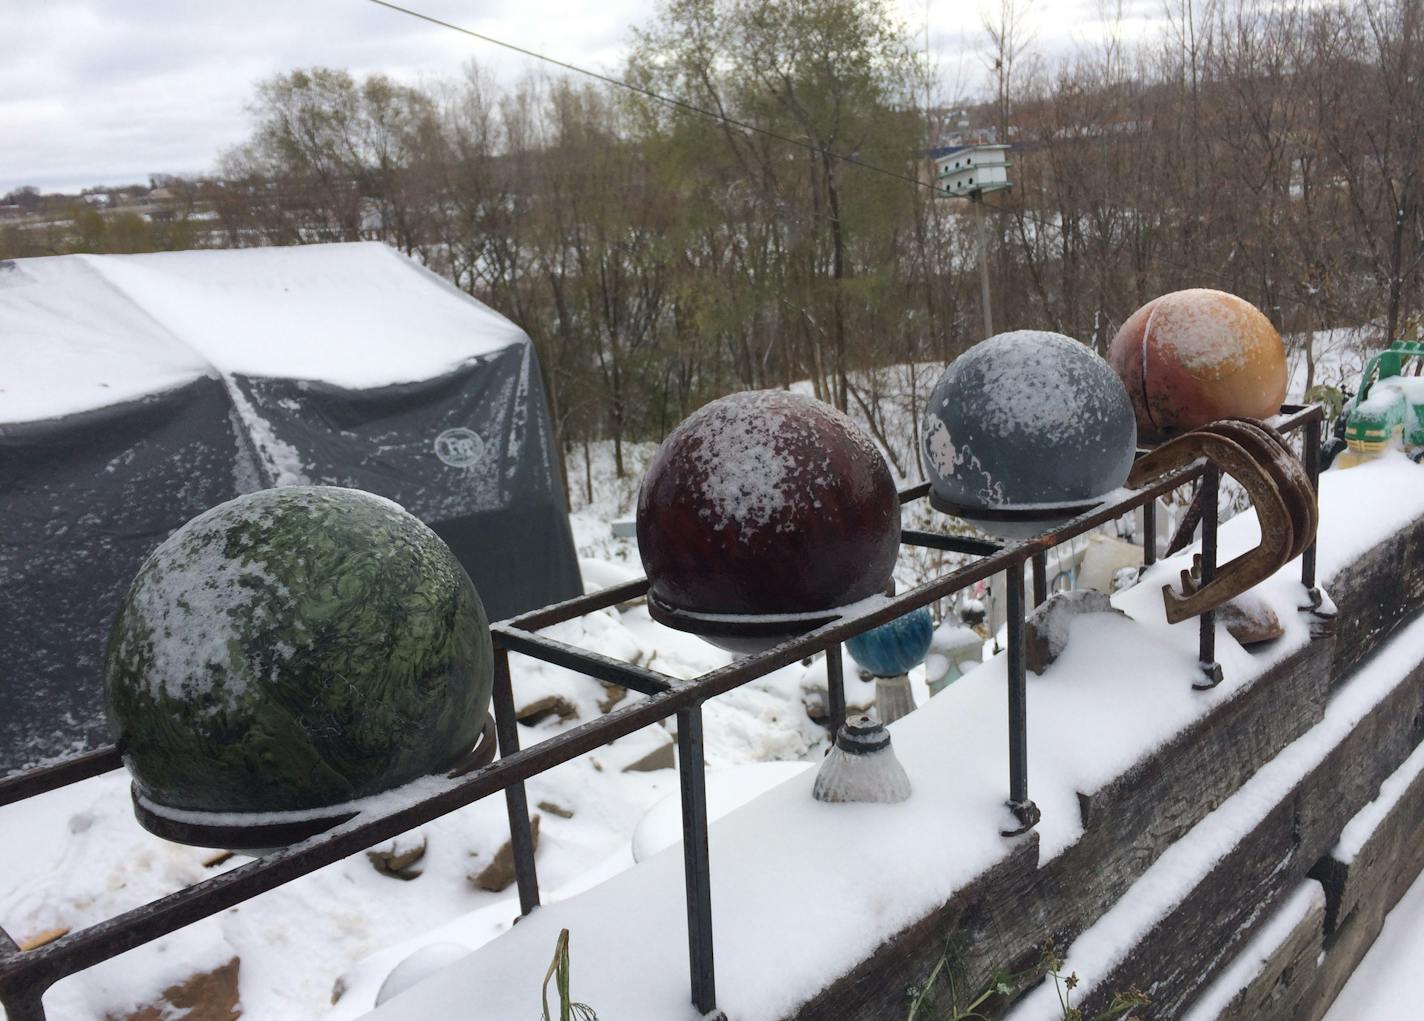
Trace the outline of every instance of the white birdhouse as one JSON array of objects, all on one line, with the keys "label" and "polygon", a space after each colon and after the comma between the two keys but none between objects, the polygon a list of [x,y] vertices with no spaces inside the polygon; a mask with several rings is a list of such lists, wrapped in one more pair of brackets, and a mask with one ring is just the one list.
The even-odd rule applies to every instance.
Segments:
[{"label": "white birdhouse", "polygon": [[1007,158],[1008,146],[1003,144],[981,144],[956,149],[937,157],[936,162],[936,185],[941,194],[953,196],[969,196],[975,193],[993,191],[1010,187],[1007,170],[1011,165]]}]

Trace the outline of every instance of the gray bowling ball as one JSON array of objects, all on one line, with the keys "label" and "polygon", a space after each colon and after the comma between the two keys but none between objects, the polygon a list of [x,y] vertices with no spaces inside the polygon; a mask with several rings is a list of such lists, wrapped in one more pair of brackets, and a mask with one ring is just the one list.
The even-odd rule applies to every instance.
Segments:
[{"label": "gray bowling ball", "polygon": [[1081,343],[1056,332],[1022,330],[996,335],[970,349],[947,367],[932,392],[926,408],[922,432],[922,458],[931,483],[930,501],[939,510],[968,520],[990,533],[1008,539],[1031,537],[1092,508],[1125,482],[1133,461],[1137,430],[1132,405],[1121,381],[1109,365]]}]

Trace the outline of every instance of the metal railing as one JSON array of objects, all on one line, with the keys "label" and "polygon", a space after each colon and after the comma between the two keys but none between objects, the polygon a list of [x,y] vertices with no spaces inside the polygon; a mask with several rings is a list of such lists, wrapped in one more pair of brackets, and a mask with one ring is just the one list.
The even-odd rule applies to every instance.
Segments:
[{"label": "metal railing", "polygon": [[[827,653],[828,704],[832,734],[845,722],[841,642],[1003,572],[1007,579],[1008,805],[1019,823],[1004,836],[1027,832],[1040,818],[1028,791],[1025,650],[1025,564],[1030,570],[1034,605],[1047,599],[1046,554],[1052,547],[1142,508],[1144,564],[1156,561],[1155,500],[1200,477],[1202,481],[1202,583],[1209,581],[1216,566],[1218,468],[1201,459],[1031,539],[1009,545],[964,536],[903,529],[901,543],[978,558],[863,611],[686,681],[537,634],[544,628],[646,595],[649,582],[641,579],[526,613],[493,625],[494,664],[493,707],[500,759],[467,774],[451,776],[433,795],[425,784],[417,794],[383,796],[379,804],[324,832],[169,895],[23,952],[0,927],[0,998],[11,1021],[44,1021],[43,993],[56,982],[498,792],[505,794],[521,915],[537,909],[540,898],[525,780],[635,731],[676,715],[686,897],[691,1003],[704,1014],[717,1018],[701,705],[708,700],[817,653]],[[648,696],[526,748],[521,748],[509,667],[511,651],[547,662]],[[0,781],[0,805],[10,804],[121,767],[120,752],[108,747]],[[1303,430],[1304,464],[1313,489],[1318,484],[1322,408],[1286,405],[1271,423],[1282,432]],[[1209,686],[1222,676],[1215,662],[1215,614],[1199,617],[1199,657]],[[1315,542],[1301,556],[1301,581],[1310,594],[1315,591]],[[925,498],[927,482],[901,491],[901,504]]]}]

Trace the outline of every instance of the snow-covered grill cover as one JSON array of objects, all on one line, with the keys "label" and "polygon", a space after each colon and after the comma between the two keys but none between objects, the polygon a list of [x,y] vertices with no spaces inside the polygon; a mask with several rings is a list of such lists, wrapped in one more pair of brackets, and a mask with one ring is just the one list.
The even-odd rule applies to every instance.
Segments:
[{"label": "snow-covered grill cover", "polygon": [[68,256],[0,262],[0,622],[0,774],[103,742],[102,669],[105,639],[119,600],[145,557],[184,521],[243,492],[307,482],[364,489],[394,500],[428,524],[451,546],[483,595],[491,620],[575,595],[581,587],[557,469],[552,431],[533,345],[515,325],[395,251],[378,244],[334,244],[297,247],[109,256]]}]

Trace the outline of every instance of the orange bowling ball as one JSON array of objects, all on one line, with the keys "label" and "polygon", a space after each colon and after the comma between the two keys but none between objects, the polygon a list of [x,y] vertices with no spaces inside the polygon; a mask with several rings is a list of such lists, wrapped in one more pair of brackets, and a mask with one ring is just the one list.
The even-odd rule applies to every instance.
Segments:
[{"label": "orange bowling ball", "polygon": [[1162,295],[1139,308],[1122,326],[1112,341],[1108,360],[1123,381],[1134,407],[1140,438],[1154,443],[1228,416],[1266,418],[1276,413],[1287,391],[1287,373],[1283,340],[1265,315],[1250,303],[1234,295],[1212,289],[1189,289]]}]

